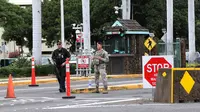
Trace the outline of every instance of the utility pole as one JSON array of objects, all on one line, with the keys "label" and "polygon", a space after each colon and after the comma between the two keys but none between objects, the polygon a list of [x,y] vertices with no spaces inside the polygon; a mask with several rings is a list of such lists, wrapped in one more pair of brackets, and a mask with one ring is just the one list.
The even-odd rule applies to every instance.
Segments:
[{"label": "utility pole", "polygon": [[90,39],[91,41],[90,32],[90,0],[82,0],[82,10],[83,14],[82,12],[83,20],[83,32],[84,46],[84,52],[87,53],[85,52],[90,52],[91,48],[91,44]]},{"label": "utility pole", "polygon": [[167,48],[167,55],[174,55],[173,50],[173,0],[167,0],[167,44],[166,42]]},{"label": "utility pole", "polygon": [[195,1],[193,0],[188,0],[188,24],[189,36],[189,40],[188,38],[189,42],[189,63],[193,63],[195,61],[196,57],[196,52],[195,37],[195,4],[194,6]]},{"label": "utility pole", "polygon": [[42,60],[42,49],[41,34],[41,12],[42,14],[41,9],[41,0],[32,0],[32,14],[33,30],[33,56],[35,59],[35,63],[36,65],[40,65]]},{"label": "utility pole", "polygon": [[65,47],[65,41],[64,28],[64,4],[63,0],[60,0],[60,7],[61,13],[60,11],[61,15],[61,37],[62,47]]}]

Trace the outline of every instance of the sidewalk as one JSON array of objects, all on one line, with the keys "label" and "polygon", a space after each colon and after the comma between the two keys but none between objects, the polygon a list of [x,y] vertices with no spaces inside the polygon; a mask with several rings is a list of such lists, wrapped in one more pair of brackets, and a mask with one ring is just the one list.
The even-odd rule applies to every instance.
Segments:
[{"label": "sidewalk", "polygon": [[[109,90],[122,90],[135,89],[142,88],[143,85],[140,83],[136,83],[138,84],[127,84],[111,86],[108,87]],[[57,81],[56,77],[53,75],[50,76],[36,77],[36,84],[52,83],[56,83]],[[121,75],[108,75],[107,78],[110,79],[127,78],[142,78],[142,74],[123,74]],[[20,85],[27,85],[31,84],[31,77],[27,77],[23,78],[13,78],[13,83],[15,86]],[[95,88],[75,88],[77,89],[72,89],[72,93],[87,93],[95,91]],[[73,75],[72,74],[70,78],[72,82],[73,81],[86,81],[90,79],[94,79],[94,76],[88,77],[77,77]],[[8,79],[0,79],[0,86],[7,86],[8,84]],[[104,88],[100,88],[100,91],[104,90],[102,89]]]}]

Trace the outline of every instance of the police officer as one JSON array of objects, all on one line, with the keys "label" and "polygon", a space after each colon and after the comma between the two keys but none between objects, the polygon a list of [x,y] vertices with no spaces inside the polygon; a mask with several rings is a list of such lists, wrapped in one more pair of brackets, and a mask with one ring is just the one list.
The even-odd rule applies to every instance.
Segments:
[{"label": "police officer", "polygon": [[107,76],[106,69],[106,63],[110,61],[109,60],[108,54],[102,47],[102,42],[97,42],[97,50],[94,55],[93,59],[93,63],[94,67],[95,77],[96,89],[95,93],[99,93],[99,80],[100,74],[103,81],[104,89],[103,94],[108,94],[108,93],[107,77],[105,76]]},{"label": "police officer", "polygon": [[66,72],[65,63],[67,58],[70,58],[70,53],[67,51],[68,50],[62,47],[62,43],[60,42],[57,43],[58,48],[57,49],[53,51],[52,56],[52,58],[55,64],[56,70],[56,76],[59,83],[60,88],[59,89],[60,92],[64,92],[66,91],[65,84],[65,75],[66,77],[65,73],[66,75],[65,70]]}]

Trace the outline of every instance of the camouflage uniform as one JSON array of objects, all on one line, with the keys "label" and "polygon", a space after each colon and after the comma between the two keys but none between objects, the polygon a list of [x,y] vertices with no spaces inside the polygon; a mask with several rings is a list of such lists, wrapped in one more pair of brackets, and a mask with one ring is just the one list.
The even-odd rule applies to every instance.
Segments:
[{"label": "camouflage uniform", "polygon": [[107,83],[107,79],[106,75],[107,77],[106,68],[106,64],[109,60],[108,54],[105,50],[101,49],[101,50],[96,51],[94,55],[94,56],[98,56],[102,58],[103,59],[94,59],[93,62],[95,75],[95,79],[96,87],[97,91],[100,91],[98,90],[99,88],[99,77],[101,74],[101,78],[102,78],[105,91],[107,91],[108,86]]}]

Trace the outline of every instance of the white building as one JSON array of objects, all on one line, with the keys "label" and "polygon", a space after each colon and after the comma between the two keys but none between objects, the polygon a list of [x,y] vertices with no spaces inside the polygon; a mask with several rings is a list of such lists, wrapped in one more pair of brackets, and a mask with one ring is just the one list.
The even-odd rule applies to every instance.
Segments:
[{"label": "white building", "polygon": [[23,6],[32,5],[32,0],[9,0],[9,2],[17,5]]}]

